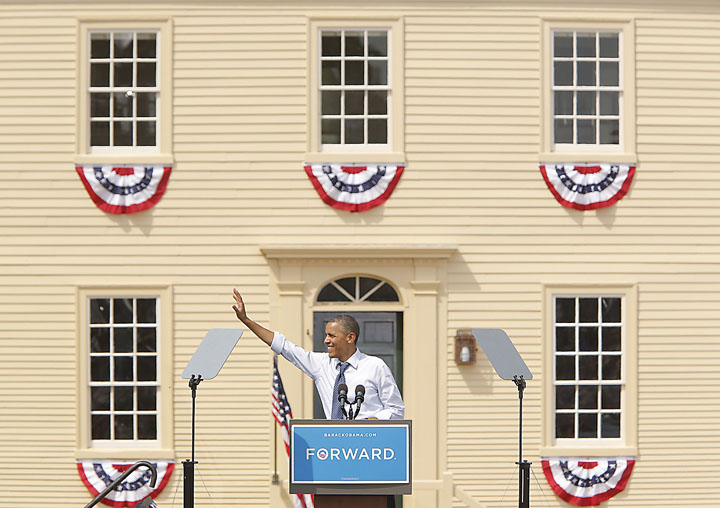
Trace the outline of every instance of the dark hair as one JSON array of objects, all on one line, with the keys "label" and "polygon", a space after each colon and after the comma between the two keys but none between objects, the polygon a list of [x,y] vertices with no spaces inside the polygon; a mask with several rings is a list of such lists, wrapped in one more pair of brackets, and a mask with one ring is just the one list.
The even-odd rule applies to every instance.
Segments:
[{"label": "dark hair", "polygon": [[334,316],[329,322],[337,323],[338,327],[346,334],[354,333],[356,337],[355,343],[357,343],[359,339],[360,331],[359,325],[355,318],[349,315],[345,314]]}]

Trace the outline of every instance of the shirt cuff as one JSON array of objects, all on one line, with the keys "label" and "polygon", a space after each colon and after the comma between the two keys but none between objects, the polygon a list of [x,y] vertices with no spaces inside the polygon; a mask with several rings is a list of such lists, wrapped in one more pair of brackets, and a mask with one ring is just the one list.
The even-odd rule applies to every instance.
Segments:
[{"label": "shirt cuff", "polygon": [[275,330],[273,340],[271,346],[272,351],[278,354],[282,354],[283,349],[285,344],[285,336]]}]

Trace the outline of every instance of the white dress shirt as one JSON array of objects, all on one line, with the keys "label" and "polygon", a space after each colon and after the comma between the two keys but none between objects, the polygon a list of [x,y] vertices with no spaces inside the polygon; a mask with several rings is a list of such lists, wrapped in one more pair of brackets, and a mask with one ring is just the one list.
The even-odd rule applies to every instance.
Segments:
[{"label": "white dress shirt", "polygon": [[[364,354],[357,350],[347,361],[351,365],[345,369],[345,380],[348,387],[348,399],[353,401],[356,387],[361,384],[367,389],[357,419],[366,419],[372,417],[385,420],[392,419],[402,419],[404,415],[404,403],[391,371],[382,359]],[[278,332],[274,332],[274,336],[271,348],[274,352],[281,355],[314,380],[322,403],[326,418],[330,419],[333,399],[338,395],[332,391],[339,371],[337,358],[330,358],[328,353],[310,352],[291,342]]]}]

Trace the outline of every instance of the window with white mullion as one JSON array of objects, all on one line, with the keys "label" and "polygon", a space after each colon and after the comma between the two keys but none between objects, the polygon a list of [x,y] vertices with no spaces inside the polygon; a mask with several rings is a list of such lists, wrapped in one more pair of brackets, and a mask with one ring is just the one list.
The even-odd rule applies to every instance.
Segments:
[{"label": "window with white mullion", "polygon": [[389,29],[321,29],[320,34],[319,98],[320,108],[320,129],[321,145],[326,148],[371,149],[375,147],[387,147],[389,143],[389,118],[390,96],[389,61]]},{"label": "window with white mullion", "polygon": [[618,439],[622,437],[623,396],[624,386],[623,329],[623,297],[612,296],[555,296],[554,301],[553,333],[554,341],[553,381],[554,389],[554,434],[556,440]]},{"label": "window with white mullion", "polygon": [[621,144],[622,135],[621,128],[622,94],[623,90],[621,61],[622,47],[622,33],[618,31],[577,31],[557,30],[552,32],[552,83],[553,139],[556,148],[567,146],[577,149],[587,146],[597,149],[617,147]]},{"label": "window with white mullion", "polygon": [[158,73],[158,57],[159,41],[157,31],[89,31],[89,82],[88,87],[90,138],[89,142],[91,150],[96,152],[113,151],[131,148],[135,150],[151,150],[157,148],[159,78]]}]

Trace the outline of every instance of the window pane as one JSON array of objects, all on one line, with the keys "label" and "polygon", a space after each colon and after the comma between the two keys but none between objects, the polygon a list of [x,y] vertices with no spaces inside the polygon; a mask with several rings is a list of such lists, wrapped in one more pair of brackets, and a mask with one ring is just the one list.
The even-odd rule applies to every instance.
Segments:
[{"label": "window pane", "polygon": [[595,62],[588,62],[579,61],[577,64],[577,85],[582,86],[596,86],[596,67]]},{"label": "window pane", "polygon": [[125,353],[133,351],[133,337],[132,328],[126,327],[120,328],[114,328],[114,353]]},{"label": "window pane", "polygon": [[115,298],[113,301],[113,319],[114,323],[133,323],[133,301],[129,298]]},{"label": "window pane", "polygon": [[133,113],[133,97],[123,92],[119,93],[113,93],[113,113],[115,117],[132,117]]},{"label": "window pane", "polygon": [[618,120],[600,120],[600,144],[619,144],[619,124]]},{"label": "window pane", "polygon": [[136,134],[137,144],[139,146],[156,146],[156,121],[139,121],[136,125],[137,130]]},{"label": "window pane", "polygon": [[584,380],[598,380],[598,355],[584,355],[579,357],[579,379]]},{"label": "window pane", "polygon": [[364,115],[364,91],[345,91],[345,115]]},{"label": "window pane", "polygon": [[580,118],[577,122],[577,128],[578,132],[577,139],[577,143],[582,144],[594,144],[596,141],[596,132],[595,128],[596,122],[595,120],[580,120]]},{"label": "window pane", "polygon": [[156,64],[153,62],[137,62],[137,87],[152,87],[156,86]]},{"label": "window pane", "polygon": [[322,129],[321,140],[323,144],[340,144],[340,119],[322,119]]},{"label": "window pane", "polygon": [[327,284],[319,293],[317,299],[318,302],[346,302],[350,300],[336,288],[331,284]]},{"label": "window pane", "polygon": [[579,91],[577,94],[577,115],[596,115],[596,92]]},{"label": "window pane", "polygon": [[90,58],[94,59],[103,58],[110,58],[110,35],[107,33],[95,33],[91,35],[91,43]]},{"label": "window pane", "polygon": [[136,328],[137,336],[137,352],[156,352],[156,329],[148,327]]},{"label": "window pane", "polygon": [[113,122],[113,142],[114,146],[132,146],[132,122]]},{"label": "window pane", "polygon": [[600,62],[600,86],[619,86],[619,66],[618,62]]},{"label": "window pane", "polygon": [[599,45],[600,49],[599,56],[602,58],[619,58],[619,39],[618,34],[602,34],[602,32],[599,36]]},{"label": "window pane", "polygon": [[137,110],[137,117],[156,117],[156,93],[138,93],[136,106]]},{"label": "window pane", "polygon": [[114,54],[114,58],[133,58],[133,33],[115,33],[113,37]]},{"label": "window pane", "polygon": [[90,349],[91,353],[106,352],[110,352],[110,332],[109,328],[101,328],[90,328]]},{"label": "window pane", "polygon": [[575,356],[556,356],[556,380],[575,380]]},{"label": "window pane", "polygon": [[575,409],[575,386],[556,386],[556,409]]},{"label": "window pane", "polygon": [[372,60],[368,62],[368,84],[373,85],[387,85],[388,83],[387,61],[381,60]]},{"label": "window pane", "polygon": [[598,386],[578,386],[578,395],[579,409],[598,409]]},{"label": "window pane", "polygon": [[133,415],[115,415],[114,419],[115,421],[114,429],[115,433],[115,439],[122,440],[126,440],[133,439]]},{"label": "window pane", "polygon": [[602,386],[602,409],[620,409],[620,400],[621,390],[620,386]]},{"label": "window pane", "polygon": [[339,85],[341,82],[341,72],[340,68],[341,62],[339,61],[322,61],[322,76],[321,80],[323,85]]},{"label": "window pane", "polygon": [[373,144],[383,144],[387,143],[387,121],[384,119],[368,119],[368,143]]},{"label": "window pane", "polygon": [[110,93],[92,93],[91,96],[91,112],[90,110],[91,117],[109,117],[110,111]]},{"label": "window pane", "polygon": [[364,84],[364,61],[344,61],[345,69],[345,84],[350,85],[360,85]]},{"label": "window pane", "polygon": [[157,380],[156,363],[156,358],[153,354],[153,356],[137,356],[137,377],[138,381],[153,381]]},{"label": "window pane", "polygon": [[91,371],[90,376],[91,381],[110,381],[110,361],[109,357],[91,357],[90,362]]},{"label": "window pane", "polygon": [[142,411],[151,410],[155,410],[157,405],[157,391],[156,387],[140,386],[137,389],[137,409]]},{"label": "window pane", "polygon": [[356,286],[357,282],[355,277],[347,277],[339,279],[334,282],[336,283],[351,295],[356,295]]},{"label": "window pane", "polygon": [[601,438],[620,438],[620,413],[610,413],[608,414],[603,414],[601,418]]},{"label": "window pane", "polygon": [[556,33],[554,36],[554,57],[573,57],[573,35],[566,33]]},{"label": "window pane", "polygon": [[602,380],[619,380],[621,377],[621,357],[618,355],[603,355],[602,362]]},{"label": "window pane", "polygon": [[117,411],[133,411],[133,395],[134,387],[124,387],[114,387],[114,409]]},{"label": "window pane", "polygon": [[399,298],[396,292],[389,284],[386,283],[382,286],[369,297],[368,297],[367,301],[372,302],[398,302]]},{"label": "window pane", "polygon": [[597,298],[579,298],[579,321],[585,323],[594,323],[598,322],[598,302]]},{"label": "window pane", "polygon": [[137,37],[137,54],[138,58],[156,58],[156,34],[152,33],[138,33],[136,37]]},{"label": "window pane", "polygon": [[322,104],[321,115],[339,115],[341,111],[340,109],[341,101],[341,91],[322,91],[322,96],[321,100]]},{"label": "window pane", "polygon": [[595,57],[596,53],[595,51],[596,47],[596,38],[595,33],[578,33],[576,38],[577,42],[577,57]]},{"label": "window pane", "polygon": [[574,418],[574,414],[556,414],[556,438],[575,438]]},{"label": "window pane", "polygon": [[110,387],[91,387],[91,411],[110,411]]},{"label": "window pane", "polygon": [[555,119],[554,124],[554,143],[573,143],[573,123],[572,119]]},{"label": "window pane", "polygon": [[113,81],[113,85],[116,87],[131,87],[133,83],[132,75],[133,67],[132,63],[125,63],[115,62],[113,65],[113,70],[114,74]]},{"label": "window pane", "polygon": [[104,415],[93,414],[91,418],[91,427],[92,425],[91,438],[94,440],[106,440],[110,439],[110,415]]},{"label": "window pane", "polygon": [[575,351],[575,327],[556,327],[555,331],[556,337],[556,351]]},{"label": "window pane", "polygon": [[345,56],[364,56],[364,32],[346,32],[345,37]]},{"label": "window pane", "polygon": [[613,298],[609,297],[607,298],[602,298],[602,321],[605,323],[621,323],[621,298]]},{"label": "window pane", "polygon": [[597,413],[580,413],[578,421],[579,426],[578,438],[597,438],[597,431],[598,417]]},{"label": "window pane", "polygon": [[364,143],[364,122],[362,119],[358,120],[351,119],[347,119],[345,122],[345,144],[360,144]]},{"label": "window pane", "polygon": [[579,351],[598,351],[598,327],[587,327],[583,326],[579,328]]},{"label": "window pane", "polygon": [[133,381],[133,361],[132,357],[126,356],[117,356],[113,358],[114,362],[114,381]]},{"label": "window pane", "polygon": [[573,115],[573,92],[569,91],[555,91],[554,94],[554,114],[559,115]]},{"label": "window pane", "polygon": [[555,321],[559,323],[573,323],[575,320],[575,298],[555,298]]},{"label": "window pane", "polygon": [[368,55],[372,57],[375,56],[388,56],[387,47],[387,32],[368,32]]},{"label": "window pane", "polygon": [[321,52],[322,56],[341,56],[341,41],[339,32],[323,31],[321,38]]},{"label": "window pane", "polygon": [[602,351],[621,351],[621,327],[602,327]]},{"label": "window pane", "polygon": [[109,86],[110,82],[110,70],[109,63],[92,63],[91,66],[90,87],[105,87]]},{"label": "window pane", "polygon": [[600,92],[600,115],[619,115],[619,96],[618,92],[606,92],[602,91],[604,92]]},{"label": "window pane", "polygon": [[554,62],[554,86],[571,86],[573,83],[573,62]]},{"label": "window pane", "polygon": [[93,121],[91,124],[91,131],[90,142],[91,146],[109,146],[110,132],[109,121],[102,122]]},{"label": "window pane", "polygon": [[109,315],[110,317],[109,308],[109,299],[91,299],[90,304],[90,314],[91,320],[89,321],[93,324],[100,323],[109,323]]},{"label": "window pane", "polygon": [[157,439],[157,430],[156,415],[138,415],[138,439],[145,440],[152,440]]},{"label": "window pane", "polygon": [[387,91],[368,91],[368,114],[373,115],[383,115],[387,114]]}]

